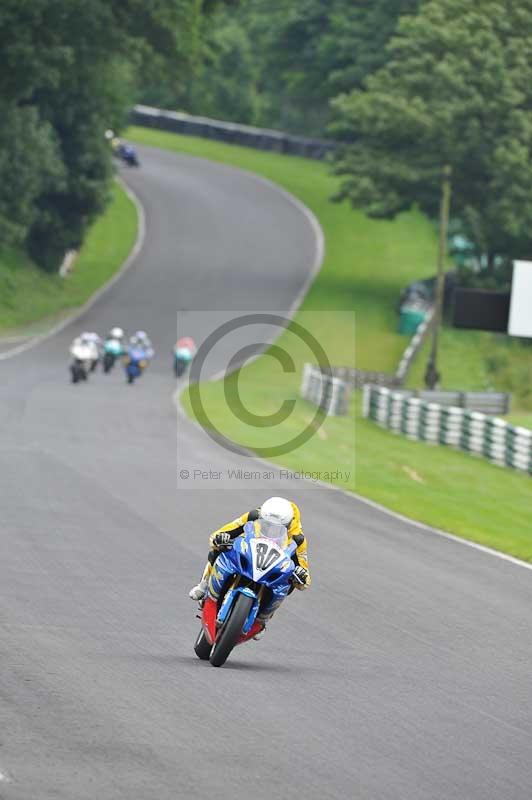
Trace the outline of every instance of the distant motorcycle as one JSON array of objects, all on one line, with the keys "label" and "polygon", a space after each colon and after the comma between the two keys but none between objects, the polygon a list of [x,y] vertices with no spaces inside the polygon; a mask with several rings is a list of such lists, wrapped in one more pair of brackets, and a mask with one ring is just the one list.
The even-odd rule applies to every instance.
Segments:
[{"label": "distant motorcycle", "polygon": [[137,152],[133,146],[129,144],[121,143],[117,148],[115,152],[118,157],[126,164],[131,167],[139,167],[140,165]]},{"label": "distant motorcycle", "polygon": [[72,347],[70,352],[73,357],[73,360],[70,366],[71,382],[76,383],[87,380],[90,372],[92,371],[92,366],[94,359],[94,346],[83,344],[77,344]]},{"label": "distant motorcycle", "polygon": [[147,365],[148,361],[146,353],[143,349],[137,346],[132,346],[128,348],[124,363],[127,383],[131,384],[140,376]]},{"label": "distant motorcycle", "polygon": [[174,350],[174,373],[177,378],[181,377],[188,369],[196,351],[196,346],[193,339],[189,337],[183,337],[177,341]]},{"label": "distant motorcycle", "polygon": [[108,339],[104,342],[103,351],[103,370],[107,375],[112,369],[116,361],[123,353],[123,348],[121,342],[117,339]]}]

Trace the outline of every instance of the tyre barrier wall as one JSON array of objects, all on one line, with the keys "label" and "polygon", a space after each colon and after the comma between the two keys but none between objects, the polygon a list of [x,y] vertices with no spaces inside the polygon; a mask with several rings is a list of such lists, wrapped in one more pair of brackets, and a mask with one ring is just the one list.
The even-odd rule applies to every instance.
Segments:
[{"label": "tyre barrier wall", "polygon": [[344,380],[324,372],[314,365],[306,363],[304,367],[300,393],[302,398],[324,410],[328,416],[341,416],[347,414],[350,394],[350,386]]},{"label": "tyre barrier wall", "polygon": [[532,430],[514,426],[501,419],[476,411],[454,406],[446,406],[385,388],[368,385],[364,387],[363,413],[365,417],[373,420],[378,424],[410,439],[445,445],[482,457],[499,466],[514,468],[532,475]]},{"label": "tyre barrier wall", "polygon": [[212,139],[228,143],[242,145],[257,149],[321,160],[325,159],[335,148],[335,142],[292,135],[273,130],[265,129],[202,117],[194,116],[181,112],[163,110],[138,104],[130,113],[130,120],[132,124],[178,133]]}]

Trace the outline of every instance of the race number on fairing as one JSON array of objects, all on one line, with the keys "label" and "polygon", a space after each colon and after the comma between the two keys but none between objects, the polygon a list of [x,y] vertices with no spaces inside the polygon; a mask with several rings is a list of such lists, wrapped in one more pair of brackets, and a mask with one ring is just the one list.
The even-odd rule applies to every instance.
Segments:
[{"label": "race number on fairing", "polygon": [[253,571],[253,578],[255,580],[281,562],[286,559],[286,555],[276,544],[269,540],[265,539],[255,539],[250,542],[252,555]]}]

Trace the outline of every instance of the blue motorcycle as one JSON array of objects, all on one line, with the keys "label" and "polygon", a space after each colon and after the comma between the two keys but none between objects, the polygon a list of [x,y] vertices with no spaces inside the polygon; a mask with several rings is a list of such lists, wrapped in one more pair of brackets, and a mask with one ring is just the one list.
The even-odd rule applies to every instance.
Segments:
[{"label": "blue motorcycle", "polygon": [[223,665],[235,646],[250,640],[262,630],[264,624],[257,620],[259,613],[267,616],[274,612],[291,590],[295,566],[292,557],[297,545],[289,541],[286,527],[279,524],[259,520],[245,524],[243,535],[233,539],[232,548],[219,554],[212,571],[208,594],[202,605],[202,627],[193,648],[200,659],[210,661],[211,665],[218,667]]},{"label": "blue motorcycle", "polygon": [[137,346],[129,346],[125,359],[125,368],[127,383],[132,384],[136,378],[140,377],[148,362],[148,359],[145,351],[141,348]]},{"label": "blue motorcycle", "polygon": [[140,165],[137,152],[135,148],[131,145],[126,143],[121,143],[117,148],[116,153],[119,158],[126,164],[131,167],[139,167]]}]

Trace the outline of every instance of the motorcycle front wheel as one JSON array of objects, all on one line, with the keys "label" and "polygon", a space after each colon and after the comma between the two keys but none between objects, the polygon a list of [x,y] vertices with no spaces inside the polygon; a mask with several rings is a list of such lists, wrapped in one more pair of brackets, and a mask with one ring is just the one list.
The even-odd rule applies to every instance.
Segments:
[{"label": "motorcycle front wheel", "polygon": [[106,354],[104,357],[103,362],[103,370],[106,374],[110,372],[114,365],[115,360],[114,356],[110,354]]},{"label": "motorcycle front wheel", "polygon": [[76,364],[73,364],[70,369],[71,375],[71,382],[76,383],[82,380],[86,380],[86,376],[85,372],[82,367]]},{"label": "motorcycle front wheel", "polygon": [[228,617],[219,633],[211,651],[210,662],[212,666],[219,667],[224,664],[241,635],[243,627],[250,613],[253,603],[253,598],[243,594],[239,594],[230,612]]},{"label": "motorcycle front wheel", "polygon": [[187,368],[187,363],[180,359],[175,359],[174,364],[174,371],[177,378],[181,377],[185,372]]}]

